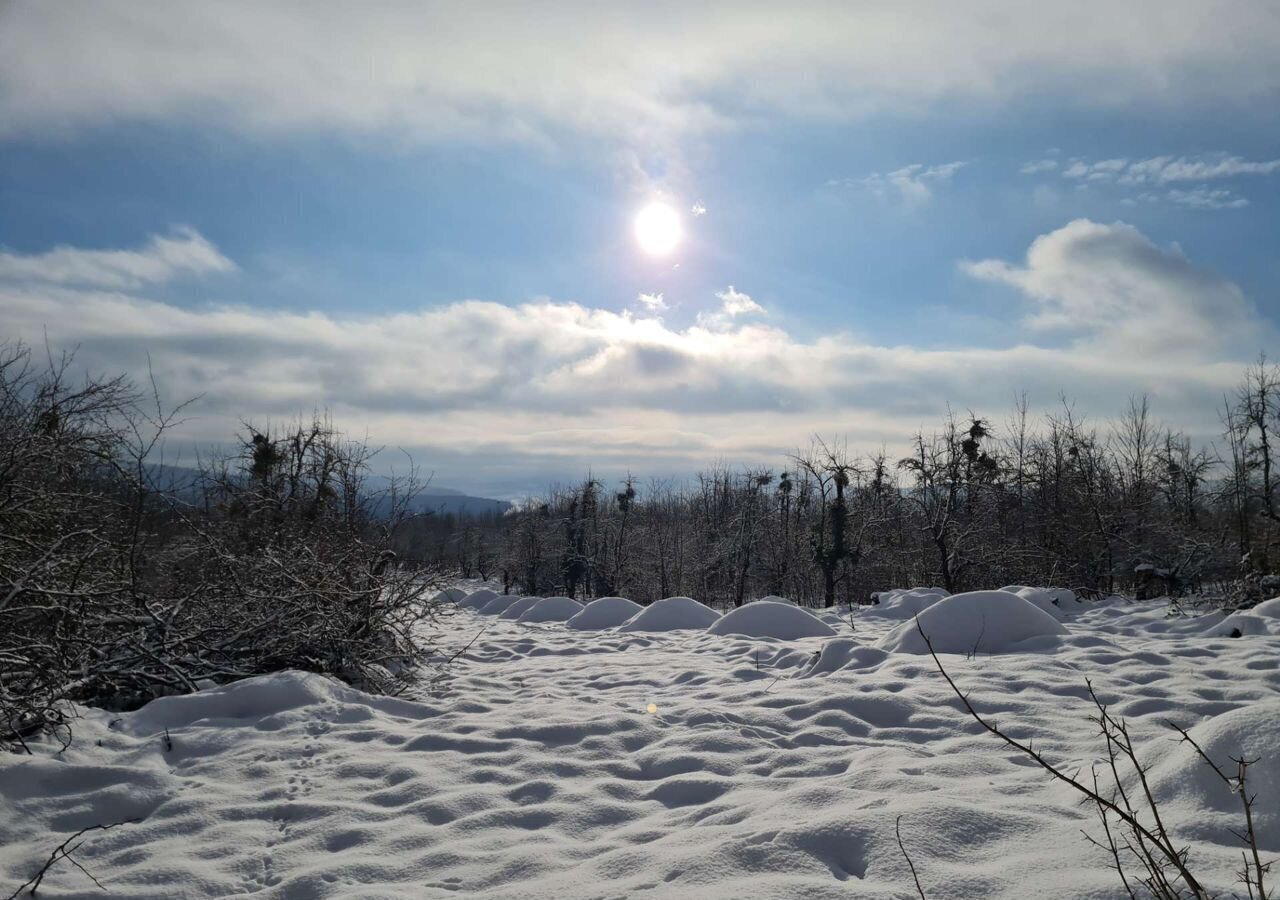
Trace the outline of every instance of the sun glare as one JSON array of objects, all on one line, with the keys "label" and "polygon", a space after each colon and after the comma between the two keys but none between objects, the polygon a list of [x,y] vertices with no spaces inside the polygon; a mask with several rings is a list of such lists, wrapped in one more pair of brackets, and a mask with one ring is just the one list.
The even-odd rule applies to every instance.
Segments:
[{"label": "sun glare", "polygon": [[662,256],[671,252],[678,244],[682,236],[682,226],[680,218],[673,208],[661,202],[654,202],[643,208],[636,217],[634,225],[635,236],[641,248],[645,253],[655,256]]}]

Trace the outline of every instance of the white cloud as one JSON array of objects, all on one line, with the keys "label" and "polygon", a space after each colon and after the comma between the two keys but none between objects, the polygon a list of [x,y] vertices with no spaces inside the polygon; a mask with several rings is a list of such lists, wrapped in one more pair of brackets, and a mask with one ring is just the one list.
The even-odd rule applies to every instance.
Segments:
[{"label": "white cloud", "polygon": [[727,289],[716,293],[715,297],[721,301],[720,309],[710,312],[698,313],[697,322],[700,327],[713,331],[722,332],[735,327],[735,320],[741,317],[759,315],[765,312],[764,308],[745,293],[737,290],[731,284]]},{"label": "white cloud", "polygon": [[12,0],[0,12],[0,130],[21,132],[115,121],[216,121],[254,133],[323,129],[392,134],[415,140],[470,138],[554,142],[568,130],[641,144],[660,143],[756,120],[763,114],[834,118],[969,99],[984,103],[1055,92],[1078,103],[1118,105],[1137,101],[1210,102],[1256,107],[1280,89],[1280,24],[1270,0],[1239,0],[1224,14],[1206,15],[1203,0],[1091,0],[1053,5],[991,0],[956,5],[928,0],[793,3],[754,2],[682,4],[655,12],[651,3],[489,6],[429,1],[391,5],[311,4],[304,15],[289,5],[157,0],[117,4]]},{"label": "white cloud", "polygon": [[950,181],[954,174],[965,165],[964,160],[937,165],[911,164],[887,173],[876,173],[859,180],[836,180],[827,183],[834,186],[850,186],[859,185],[868,189],[878,197],[892,193],[911,206],[923,205],[933,198],[932,186]]},{"label": "white cloud", "polygon": [[1171,189],[1165,195],[1168,200],[1176,204],[1197,209],[1237,209],[1250,205],[1248,200],[1227,189],[1213,189],[1205,187],[1200,187],[1189,190]]},{"label": "white cloud", "polygon": [[1064,178],[1092,181],[1100,181],[1115,180],[1130,164],[1129,160],[1122,158],[1116,158],[1090,162],[1079,160],[1074,160],[1061,172]]},{"label": "white cloud", "polygon": [[1139,160],[1113,159],[1094,161],[1075,159],[1062,173],[1063,177],[1096,181],[1111,181],[1128,186],[1155,185],[1159,186],[1182,182],[1207,181],[1250,176],[1264,176],[1280,173],[1280,159],[1253,161],[1223,152],[1199,157],[1157,156]]},{"label": "white cloud", "polygon": [[997,260],[962,263],[962,270],[975,278],[1012,285],[1035,303],[1026,323],[1035,331],[1062,331],[1075,336],[1075,347],[1143,356],[1157,356],[1163,352],[1201,360],[1247,344],[1259,334],[1255,312],[1234,283],[1193,266],[1177,249],[1161,249],[1131,225],[1119,222],[1108,225],[1081,218],[1033,241],[1023,266]]},{"label": "white cloud", "polygon": [[341,425],[392,446],[414,447],[442,484],[521,483],[525,488],[585,471],[686,472],[711,460],[772,461],[816,432],[849,431],[858,446],[896,445],[945,416],[947,404],[999,416],[1018,389],[1049,405],[1065,390],[1087,414],[1112,414],[1130,392],[1149,392],[1170,421],[1208,435],[1216,429],[1216,404],[1257,350],[1276,343],[1274,332],[1256,319],[1235,285],[1152,243],[1132,226],[1080,220],[1036,239],[1022,264],[991,260],[965,265],[972,275],[1015,287],[1029,310],[1020,339],[1006,346],[933,348],[877,344],[840,330],[808,338],[758,320],[762,305],[734,286],[717,293],[718,309],[681,328],[654,317],[547,300],[512,306],[473,300],[398,314],[341,316],[228,306],[182,307],[121,292],[33,282],[0,282],[0,315],[5,335],[37,338],[46,327],[53,346],[81,346],[81,362],[96,371],[143,370],[149,360],[168,397],[205,396],[182,435],[203,440],[225,439],[242,416],[260,422],[327,405]]},{"label": "white cloud", "polygon": [[40,254],[18,254],[0,251],[0,279],[16,280],[110,288],[133,289],[149,284],[160,284],[184,275],[203,275],[236,271],[235,264],[219,252],[215,246],[192,228],[179,225],[167,236],[154,236],[139,250],[90,250],[61,246]]},{"label": "white cloud", "polygon": [[[1120,201],[1131,207],[1140,201],[1151,203],[1167,202],[1189,208],[1205,210],[1238,209],[1249,205],[1248,199],[1227,188],[1215,188],[1202,184],[1191,187],[1170,187],[1181,184],[1280,174],[1280,159],[1255,161],[1224,153],[1217,153],[1198,157],[1177,157],[1166,155],[1137,160],[1113,159],[1094,161],[1075,159],[1061,171],[1062,177],[1079,181],[1078,188],[1088,184],[1113,184],[1122,189],[1144,189],[1139,193],[1126,195]],[[1029,163],[1021,169],[1025,173],[1035,164]]]},{"label": "white cloud", "polygon": [[1133,162],[1117,179],[1120,183],[1130,185],[1153,184],[1161,185],[1179,182],[1216,180],[1246,176],[1264,176],[1280,173],[1280,159],[1263,161],[1252,161],[1225,154],[1218,154],[1209,157],[1195,158],[1161,156]]},{"label": "white cloud", "polygon": [[700,202],[696,202],[691,208],[691,214],[695,217],[700,217],[706,215],[708,209]]},{"label": "white cloud", "polygon": [[1024,164],[1020,169],[1020,173],[1026,175],[1031,175],[1056,170],[1060,163],[1054,159],[1039,159],[1041,160],[1030,161]]},{"label": "white cloud", "polygon": [[722,301],[724,314],[730,317],[764,313],[764,308],[757,303],[747,294],[736,290],[731,284],[725,291],[717,292],[716,297]]},{"label": "white cloud", "polygon": [[637,297],[637,302],[645,309],[651,312],[661,312],[670,309],[662,293],[640,293]]}]

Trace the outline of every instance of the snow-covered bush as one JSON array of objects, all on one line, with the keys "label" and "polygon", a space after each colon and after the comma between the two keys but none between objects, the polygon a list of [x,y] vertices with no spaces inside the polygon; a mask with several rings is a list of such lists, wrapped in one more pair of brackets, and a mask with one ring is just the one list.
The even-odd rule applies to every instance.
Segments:
[{"label": "snow-covered bush", "polygon": [[66,700],[127,709],[160,695],[189,692],[207,678],[218,682],[288,668],[328,673],[376,689],[391,689],[420,654],[416,625],[435,608],[424,596],[432,581],[402,564],[389,549],[398,524],[404,520],[413,485],[398,482],[382,493],[364,490],[371,449],[344,439],[322,420],[274,434],[249,432],[239,453],[180,477],[157,465],[155,447],[173,419],[145,404],[124,378],[72,380],[69,359],[41,367],[22,346],[0,351],[0,746],[22,748],[28,736],[47,731],[69,739]]},{"label": "snow-covered bush", "polygon": [[728,613],[712,623],[708,629],[708,633],[722,635],[742,635],[750,637],[768,637],[786,640],[808,637],[834,637],[836,633],[830,626],[809,612],[786,602],[761,600],[746,604]]},{"label": "snow-covered bush", "polygon": [[925,638],[932,642],[932,649],[938,652],[967,654],[1004,652],[1031,638],[1051,638],[1067,634],[1066,629],[1053,617],[1019,595],[1003,591],[976,591],[951,596],[930,605],[916,617],[901,624],[879,641],[878,647],[887,651],[923,654],[930,652]]},{"label": "snow-covered bush", "polygon": [[618,626],[642,611],[643,607],[626,598],[618,597],[601,597],[587,604],[583,610],[568,620],[567,626],[579,630],[600,630]]},{"label": "snow-covered bush", "polygon": [[690,597],[678,596],[665,598],[647,607],[620,626],[619,630],[625,632],[661,632],[688,629],[705,629],[720,618],[720,614]]}]

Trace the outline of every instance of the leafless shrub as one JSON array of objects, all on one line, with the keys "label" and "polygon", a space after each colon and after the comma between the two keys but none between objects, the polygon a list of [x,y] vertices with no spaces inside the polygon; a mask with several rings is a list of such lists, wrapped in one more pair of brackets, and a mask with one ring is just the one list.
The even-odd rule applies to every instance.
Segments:
[{"label": "leafless shrub", "polygon": [[322,418],[272,434],[249,429],[240,452],[214,461],[181,484],[165,485],[158,447],[178,414],[139,394],[125,378],[72,378],[70,356],[37,365],[29,348],[17,345],[0,351],[0,746],[24,750],[31,735],[46,733],[70,741],[70,700],[123,709],[158,696],[286,667],[332,674],[375,690],[394,690],[422,655],[420,624],[436,612],[424,598],[434,579],[389,551],[397,530],[409,517],[415,482],[411,476],[371,491],[368,476],[372,449],[344,439]]}]

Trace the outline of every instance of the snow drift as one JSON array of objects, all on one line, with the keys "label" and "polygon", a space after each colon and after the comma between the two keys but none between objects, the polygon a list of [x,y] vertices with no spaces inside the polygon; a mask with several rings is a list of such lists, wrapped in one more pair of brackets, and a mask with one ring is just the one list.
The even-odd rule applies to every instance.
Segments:
[{"label": "snow drift", "polygon": [[1280,597],[1276,597],[1258,604],[1248,611],[1255,615],[1263,616],[1271,618],[1280,618]]},{"label": "snow drift", "polygon": [[[1247,769],[1247,790],[1256,797],[1253,815],[1260,850],[1270,857],[1280,850],[1280,699],[1268,698],[1213,717],[1189,729],[1189,734],[1212,761],[1230,777],[1238,772],[1234,759],[1256,760]],[[1240,799],[1186,743],[1178,743],[1154,764],[1148,777],[1163,814],[1172,819],[1187,838],[1229,844],[1234,840],[1232,829],[1243,830],[1244,820]]]},{"label": "snow drift", "polygon": [[620,626],[619,630],[625,632],[661,632],[686,629],[704,629],[722,617],[720,613],[689,597],[677,596],[660,600],[647,607]]},{"label": "snow drift", "polygon": [[620,597],[602,597],[588,603],[581,611],[568,620],[567,625],[571,628],[579,630],[600,630],[619,626],[642,611],[643,607],[628,599]]},{"label": "snow drift", "polygon": [[710,634],[725,635],[739,635],[792,640],[807,637],[832,637],[837,633],[828,625],[807,611],[785,601],[759,600],[733,610],[712,623],[708,630]]},{"label": "snow drift", "polygon": [[868,613],[888,618],[901,620],[912,619],[924,610],[948,596],[944,590],[935,588],[913,588],[877,593],[878,605],[867,608]]},{"label": "snow drift", "polygon": [[466,591],[459,588],[448,588],[441,591],[434,596],[433,601],[439,603],[457,603],[463,600],[468,596]]},{"label": "snow drift", "polygon": [[1215,637],[1240,637],[1248,635],[1262,635],[1269,634],[1271,630],[1270,626],[1274,627],[1277,623],[1269,617],[1261,615],[1252,614],[1252,611],[1234,613],[1213,624],[1207,629],[1206,634]]},{"label": "snow drift", "polygon": [[557,596],[542,599],[524,611],[516,620],[521,623],[558,622],[564,622],[583,611],[584,605],[568,597]]},{"label": "snow drift", "polygon": [[938,653],[1001,653],[1031,638],[1049,638],[1068,634],[1067,630],[1053,617],[1019,595],[1003,591],[976,591],[951,596],[931,605],[912,620],[898,626],[878,642],[877,647],[888,651],[919,654],[928,653],[928,648],[919,631],[923,629]]},{"label": "snow drift", "polygon": [[[516,599],[497,612],[498,618],[506,620],[515,620],[527,610],[531,608],[544,598],[537,596],[524,596]],[[486,611],[491,609],[492,605],[485,607]]]},{"label": "snow drift", "polygon": [[825,643],[819,653],[801,673],[798,677],[811,677],[816,675],[827,674],[843,669],[860,669],[873,667],[888,658],[888,654],[883,650],[865,645],[853,638],[836,638]]},{"label": "snow drift", "polygon": [[497,592],[486,588],[481,588],[469,594],[462,600],[458,601],[457,605],[461,608],[465,608],[478,610],[482,608],[494,599],[500,595]]},{"label": "snow drift", "polygon": [[481,608],[475,610],[482,615],[491,616],[497,616],[503,612],[516,602],[522,598],[515,595],[499,595]]}]

